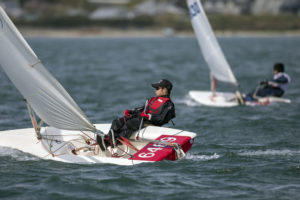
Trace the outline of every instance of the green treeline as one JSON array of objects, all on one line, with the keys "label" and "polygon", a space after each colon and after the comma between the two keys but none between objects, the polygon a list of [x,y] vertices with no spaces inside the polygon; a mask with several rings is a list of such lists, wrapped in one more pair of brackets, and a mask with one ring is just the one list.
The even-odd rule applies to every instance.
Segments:
[{"label": "green treeline", "polygon": [[283,14],[281,15],[262,15],[258,16],[254,15],[230,15],[226,16],[222,15],[217,15],[209,16],[210,21],[215,30],[231,30],[236,31],[238,30],[245,31],[289,31],[300,30],[300,16],[289,14]]},{"label": "green treeline", "polygon": [[[15,19],[15,24],[23,26],[50,27],[56,28],[77,27],[85,27],[90,26],[114,28],[152,28],[169,27],[175,30],[192,30],[190,21],[188,17],[169,15],[165,15],[155,18],[148,16],[142,16],[132,19],[116,19],[94,20],[90,20],[89,18],[82,16],[66,17],[68,16],[58,16],[43,18],[33,21],[19,19]],[[222,31],[226,30],[239,31],[287,31],[300,30],[300,16],[294,15],[286,14],[284,15],[263,15],[259,16],[249,15],[209,15],[208,17],[212,25],[214,30]]]}]

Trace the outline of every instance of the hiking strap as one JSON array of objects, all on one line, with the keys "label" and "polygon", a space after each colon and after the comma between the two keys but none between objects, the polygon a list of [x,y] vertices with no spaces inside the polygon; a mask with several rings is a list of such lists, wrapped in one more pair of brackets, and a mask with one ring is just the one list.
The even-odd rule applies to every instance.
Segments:
[{"label": "hiking strap", "polygon": [[120,140],[119,137],[117,140],[122,143],[122,144],[127,146],[132,149],[136,151],[140,151],[133,145],[132,144],[128,139],[127,139],[123,137],[122,136]]}]

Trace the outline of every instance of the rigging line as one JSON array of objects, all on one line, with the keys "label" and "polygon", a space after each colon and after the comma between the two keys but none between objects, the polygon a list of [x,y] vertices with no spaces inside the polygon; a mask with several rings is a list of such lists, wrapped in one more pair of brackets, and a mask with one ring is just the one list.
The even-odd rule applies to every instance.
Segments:
[{"label": "rigging line", "polygon": [[[48,153],[49,154],[44,157],[46,157],[50,155],[53,157],[58,156],[54,154],[56,153],[55,152],[59,150],[67,144],[69,142],[67,142],[59,148],[57,149],[53,152],[52,151],[49,147],[48,149],[48,146],[52,145],[52,141],[59,141],[57,140],[53,140],[54,136],[52,136],[52,139],[44,138],[45,136],[44,136],[39,139],[39,140],[44,148]],[[46,145],[45,140],[51,140],[50,145],[48,145],[50,144]],[[45,129],[46,138],[47,137],[49,137],[48,133],[47,131],[49,130]],[[64,155],[62,154],[57,154],[60,155]]]},{"label": "rigging line", "polygon": [[49,150],[46,145],[41,138],[41,143],[46,151],[48,152],[48,155],[44,156],[46,157],[50,155],[53,157],[55,157],[54,153]]},{"label": "rigging line", "polygon": [[57,137],[62,136],[67,137],[70,136],[68,137],[73,136],[83,136],[79,134],[67,135],[56,135],[52,134],[54,135],[50,134],[52,135],[42,136],[45,137],[56,136]]},{"label": "rigging line", "polygon": [[[50,155],[54,156],[53,157],[67,154],[68,153],[56,154],[54,153],[56,152],[68,144],[70,144],[75,148],[74,144],[73,144],[69,141],[62,141],[60,142],[64,142],[64,144],[54,151],[53,151],[49,148],[47,146],[44,142],[42,138],[41,141],[41,142],[45,149],[48,153],[49,154],[44,157],[46,157]],[[51,141],[50,145],[48,143],[48,146],[50,146],[52,142],[53,141],[59,141],[59,140],[48,139],[48,138],[45,140],[49,140]],[[47,128],[45,131],[46,135],[47,133]],[[47,137],[49,137],[48,134]]]},{"label": "rigging line", "polygon": [[[49,140],[50,141],[56,141],[54,142],[58,143],[67,142],[63,140],[53,139],[53,137],[50,138],[50,136],[44,136],[41,138],[47,141]],[[47,139],[47,137],[48,137],[48,138]]]},{"label": "rigging line", "polygon": [[120,155],[118,153],[114,152],[112,155],[111,153],[111,157],[116,158],[120,158],[124,156],[125,155],[125,151],[124,154]]},{"label": "rigging line", "polygon": [[[58,149],[57,149],[53,152],[51,152],[51,153],[52,156],[55,157],[63,155],[67,155],[69,153],[65,153],[55,154],[54,153],[59,150],[67,144],[68,143],[65,144],[61,147]],[[44,156],[47,157],[49,155],[50,155],[49,153],[48,155]]]},{"label": "rigging line", "polygon": [[[119,158],[124,156],[126,154],[124,154],[120,156],[119,157],[118,153],[114,152],[113,148],[112,147],[111,145],[110,155],[111,157],[115,157]],[[116,148],[121,149],[119,147]],[[123,152],[124,152],[124,151],[123,150]]]},{"label": "rigging line", "polygon": [[[85,141],[87,145],[95,146],[94,145],[96,144],[96,140],[92,138],[83,132],[82,131],[83,135],[81,135]],[[84,137],[85,136],[87,137]]]},{"label": "rigging line", "polygon": [[84,142],[83,143],[81,138],[76,138],[78,139],[69,140],[69,142],[76,142],[81,144],[88,145],[86,141]]},{"label": "rigging line", "polygon": [[29,64],[29,66],[33,68],[34,66],[42,62],[41,61],[40,59],[37,59],[36,62],[32,63],[34,64]]},{"label": "rigging line", "polygon": [[96,140],[91,137],[86,133],[82,131],[81,132],[81,133],[88,137],[90,139],[91,139],[95,141]]},{"label": "rigging line", "polygon": [[175,125],[175,124],[171,118],[171,121],[173,125],[174,127]]},{"label": "rigging line", "polygon": [[[48,157],[46,156],[51,155],[54,157],[56,156],[55,153],[55,152],[59,150],[67,144],[67,142],[64,144],[59,148],[54,151],[52,151],[51,146],[53,146],[52,143],[53,141],[57,142],[55,141],[57,140],[53,140],[54,137],[51,138],[53,139],[48,139],[47,137],[46,141],[50,140],[50,145],[49,143],[47,147],[43,140],[42,138],[41,140],[44,147],[48,152],[49,154],[44,157]],[[63,142],[65,141],[61,141],[59,142]]]},{"label": "rigging line", "polygon": [[51,138],[53,139],[46,139],[50,141],[48,144],[49,148],[49,151],[52,152],[51,148],[52,148],[53,145],[52,144],[53,140],[54,142],[54,137]]},{"label": "rigging line", "polygon": [[177,135],[185,131],[182,130],[178,132],[172,135]]},{"label": "rigging line", "polygon": [[[62,136],[66,137],[71,136],[82,136],[79,134],[63,134],[65,135],[57,134],[51,134],[51,136]],[[45,132],[48,137],[47,132],[48,130],[46,126],[45,128]],[[88,135],[81,131],[83,133],[88,137],[90,137]],[[44,135],[43,137],[45,137]]]},{"label": "rigging line", "polygon": [[132,149],[136,151],[136,152],[139,151],[129,140],[123,137],[120,138],[122,139],[117,139],[118,141],[122,143],[122,144],[127,146]]},{"label": "rigging line", "polygon": [[66,143],[64,144],[54,151],[50,151],[52,156],[54,157],[56,156],[65,155],[69,153],[54,154],[56,153],[54,152],[56,152],[64,147],[68,144],[71,144],[74,149],[76,149],[75,146],[72,142],[66,141],[68,142],[64,142]]},{"label": "rigging line", "polygon": [[114,149],[110,146],[111,147],[110,150],[110,155],[111,157],[115,157],[119,158],[124,156],[126,154],[130,157],[132,157],[132,155],[126,152],[129,151],[129,147],[126,145],[125,145],[127,149],[126,150],[126,151],[117,146],[117,149],[123,152],[123,155],[118,155],[118,153],[114,152]]},{"label": "rigging line", "polygon": [[[100,149],[99,145],[97,146],[95,146],[93,152],[93,153],[96,157],[97,154],[98,156],[100,152],[99,147]],[[97,144],[97,143],[96,142],[96,144]]]},{"label": "rigging line", "polygon": [[113,151],[113,148],[111,148],[110,153],[110,157],[117,157],[119,155]]},{"label": "rigging line", "polygon": [[84,142],[82,142],[82,138],[78,138],[67,141],[55,139],[47,138],[43,138],[46,140],[50,140],[52,142],[53,141],[57,143],[70,142],[75,142],[86,145],[93,146],[94,144],[93,145],[89,145],[86,141]]},{"label": "rigging line", "polygon": [[[84,149],[87,149],[87,151],[93,151],[90,149],[93,149],[89,146],[81,146],[83,147],[76,148],[72,150],[72,152],[74,155],[78,155],[77,152]],[[93,150],[94,152],[94,149]]]},{"label": "rigging line", "polygon": [[[85,137],[84,135],[80,135],[84,141],[86,143],[84,144],[90,145],[90,139]],[[78,139],[75,140],[78,141],[76,140],[80,141],[80,138],[78,138]]]},{"label": "rigging line", "polygon": [[118,147],[119,150],[124,152],[124,155],[123,153],[122,158],[125,154],[129,156],[130,157],[134,156],[126,152],[130,149],[128,148],[130,147],[126,146],[127,150],[125,151],[122,149]]}]

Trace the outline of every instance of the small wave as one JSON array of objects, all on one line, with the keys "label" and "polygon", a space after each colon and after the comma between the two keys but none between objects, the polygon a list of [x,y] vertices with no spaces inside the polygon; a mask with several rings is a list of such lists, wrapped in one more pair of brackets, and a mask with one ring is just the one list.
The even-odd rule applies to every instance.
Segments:
[{"label": "small wave", "polygon": [[212,160],[220,158],[220,157],[221,156],[216,153],[212,154],[214,155],[198,155],[188,154],[186,155],[186,159],[189,159],[197,161],[201,160],[202,161]]},{"label": "small wave", "polygon": [[12,158],[18,161],[34,161],[39,160],[39,158],[32,156],[29,155],[21,151],[15,149],[4,147],[0,147],[0,157],[10,156]]},{"label": "small wave", "polygon": [[175,102],[179,104],[186,104],[187,106],[194,107],[194,106],[198,106],[200,105],[191,98],[189,97],[191,96],[187,95],[182,99],[176,99]]},{"label": "small wave", "polygon": [[283,150],[268,150],[262,151],[264,150],[260,150],[256,151],[249,151],[238,153],[238,155],[243,156],[270,156],[268,155],[275,156],[286,156],[286,155],[290,156],[298,154],[300,154],[300,151]]}]

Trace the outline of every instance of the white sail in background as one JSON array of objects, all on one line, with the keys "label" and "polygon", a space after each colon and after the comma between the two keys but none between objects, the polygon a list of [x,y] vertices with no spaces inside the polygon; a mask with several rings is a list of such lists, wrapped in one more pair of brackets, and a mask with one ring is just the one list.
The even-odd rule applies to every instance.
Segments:
[{"label": "white sail in background", "polygon": [[187,0],[188,7],[190,12],[191,22],[205,60],[208,65],[211,72],[214,78],[220,81],[233,83],[233,84],[237,85],[237,82],[234,76],[228,63],[225,58],[209,23],[207,17],[200,1],[198,0]]},{"label": "white sail in background", "polygon": [[9,18],[0,6],[0,65],[6,73],[9,78],[41,119],[49,125],[57,128],[69,130],[95,131],[96,129],[72,98],[61,85],[46,69]]}]

